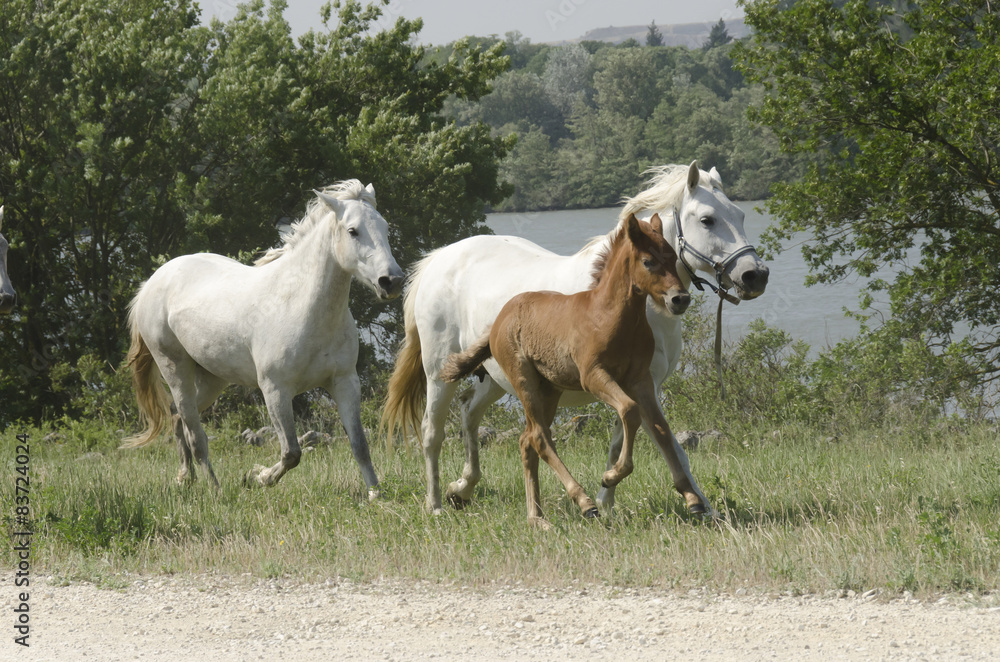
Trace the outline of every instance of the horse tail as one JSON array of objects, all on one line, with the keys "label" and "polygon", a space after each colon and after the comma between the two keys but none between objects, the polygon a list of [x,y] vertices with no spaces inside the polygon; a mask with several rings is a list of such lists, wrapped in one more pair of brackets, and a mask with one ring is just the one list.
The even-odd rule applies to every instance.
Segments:
[{"label": "horse tail", "polygon": [[492,357],[492,351],[490,345],[490,334],[487,332],[463,352],[453,354],[448,357],[439,377],[446,382],[454,382],[473,373],[483,362]]},{"label": "horse tail", "polygon": [[419,284],[421,269],[427,262],[426,257],[416,268],[404,298],[404,324],[405,334],[403,343],[396,360],[394,369],[388,384],[388,392],[381,417],[380,428],[391,444],[397,429],[401,430],[405,440],[408,430],[412,430],[416,436],[420,437],[421,412],[426,398],[427,380],[423,365],[421,343],[414,312],[416,291]]},{"label": "horse tail", "polygon": [[120,448],[134,448],[147,445],[160,436],[170,415],[170,400],[161,382],[161,373],[137,327],[135,312],[138,296],[133,302],[130,313],[131,345],[128,355],[128,364],[133,372],[133,386],[136,394],[140,415],[140,420],[146,427],[142,433],[126,438]]}]

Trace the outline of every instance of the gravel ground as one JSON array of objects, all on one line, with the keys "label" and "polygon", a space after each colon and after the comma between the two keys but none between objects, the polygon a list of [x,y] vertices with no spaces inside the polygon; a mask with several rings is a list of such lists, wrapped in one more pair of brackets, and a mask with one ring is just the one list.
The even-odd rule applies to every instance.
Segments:
[{"label": "gravel ground", "polygon": [[[33,579],[30,594],[30,649],[15,645],[11,627],[0,644],[0,660],[212,660],[284,659],[301,661],[338,659],[403,660],[433,658],[449,660],[668,660],[680,655],[699,660],[997,660],[1000,654],[1000,596],[970,599],[954,596],[927,603],[907,597],[885,600],[875,593],[815,596],[716,594],[703,590],[681,592],[608,588],[554,589],[509,585],[481,588],[398,581],[357,584],[341,578],[310,584],[283,580],[260,581],[245,577],[202,576],[178,578],[140,578],[123,590],[102,589],[89,584],[54,585],[43,578]],[[0,575],[9,621],[15,592],[12,574]]]}]

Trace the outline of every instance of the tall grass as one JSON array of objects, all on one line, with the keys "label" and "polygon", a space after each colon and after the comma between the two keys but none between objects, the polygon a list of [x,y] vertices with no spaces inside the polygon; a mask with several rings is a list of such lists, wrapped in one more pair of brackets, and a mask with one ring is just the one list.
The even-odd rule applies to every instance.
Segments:
[{"label": "tall grass", "polygon": [[[636,472],[619,487],[614,519],[585,522],[549,469],[541,468],[543,509],[554,528],[544,533],[526,524],[523,481],[515,434],[486,446],[482,454],[484,479],[467,509],[434,517],[424,510],[423,461],[416,450],[372,444],[373,458],[382,480],[382,498],[371,505],[344,438],[305,454],[301,464],[272,489],[245,489],[240,478],[251,465],[276,462],[276,446],[250,447],[239,439],[238,428],[224,422],[212,429],[211,456],[222,487],[176,485],[177,453],[166,439],[149,448],[119,452],[120,432],[90,421],[64,421],[55,429],[9,429],[0,438],[7,478],[0,479],[3,559],[15,566],[8,539],[13,529],[15,432],[27,432],[31,438],[31,503],[35,524],[32,572],[111,583],[124,572],[149,574],[207,572],[313,579],[337,575],[364,581],[393,576],[484,585],[499,579],[549,585],[606,583],[627,586],[742,588],[803,592],[846,589],[930,594],[953,591],[985,592],[1000,589],[1000,459],[996,428],[987,423],[947,423],[920,430],[880,430],[830,436],[829,429],[801,424],[747,426],[707,440],[690,455],[695,476],[724,519],[715,527],[688,515],[671,485],[667,466],[644,437],[636,446]],[[603,471],[611,418],[602,414],[580,434],[558,439],[563,459],[593,497]],[[442,478],[451,481],[461,473],[462,451],[453,431],[442,458]],[[516,416],[499,408],[490,424],[502,429],[517,429]],[[695,424],[676,415],[671,420],[676,430]]]}]

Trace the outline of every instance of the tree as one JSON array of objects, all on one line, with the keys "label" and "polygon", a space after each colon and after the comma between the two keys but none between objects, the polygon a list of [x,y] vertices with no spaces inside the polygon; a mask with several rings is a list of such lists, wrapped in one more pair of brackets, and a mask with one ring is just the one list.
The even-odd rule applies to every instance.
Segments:
[{"label": "tree", "polygon": [[[99,0],[11,0],[0,7],[0,200],[21,237],[11,252],[10,269],[20,296],[19,312],[0,327],[0,345],[9,350],[0,368],[0,422],[59,413],[67,407],[81,357],[94,356],[105,366],[118,366],[127,342],[125,310],[138,285],[167,257],[203,249],[234,256],[277,243],[276,222],[301,215],[312,189],[349,176],[375,183],[381,212],[391,222],[391,241],[397,261],[407,266],[423,251],[483,230],[484,202],[499,202],[508,190],[498,182],[498,162],[512,143],[480,123],[459,127],[438,115],[447,97],[479,99],[508,64],[500,43],[484,52],[459,41],[445,64],[423,62],[424,49],[413,44],[422,23],[398,18],[390,30],[371,30],[382,9],[353,2],[340,3],[334,25],[293,42],[280,0],[243,4],[232,21],[198,27],[197,10],[190,0],[138,0],[111,11]],[[350,306],[359,323],[392,340],[400,308],[376,305],[366,290],[357,287]]]},{"label": "tree", "polygon": [[648,27],[648,29],[645,42],[647,47],[659,47],[664,45],[664,41],[661,33],[654,20]]},{"label": "tree", "polygon": [[[775,0],[761,0],[746,4],[747,23],[754,28],[754,42],[736,48],[740,68],[752,79],[764,84],[768,97],[753,109],[753,117],[774,131],[788,150],[808,152],[824,146],[833,149],[828,159],[811,169],[801,182],[778,186],[768,208],[780,223],[771,236],[772,245],[796,232],[809,232],[813,239],[802,249],[812,271],[811,282],[830,282],[853,272],[867,277],[884,268],[897,272],[893,280],[874,278],[860,304],[866,309],[875,291],[888,291],[895,335],[949,347],[961,323],[973,332],[964,348],[982,381],[1000,378],[1000,301],[993,292],[1000,277],[1000,118],[995,111],[1000,83],[1000,11],[987,0],[933,0],[897,7],[852,0],[840,7],[829,0],[803,0],[783,11]],[[916,264],[907,264],[907,250],[920,254]]]},{"label": "tree", "polygon": [[710,50],[717,47],[726,45],[732,41],[731,37],[728,33],[724,20],[720,18],[719,22],[712,27],[708,38],[704,45],[704,50]]},{"label": "tree", "polygon": [[583,101],[586,89],[590,81],[590,66],[591,56],[584,47],[577,43],[552,50],[542,80],[546,93],[563,115],[568,117],[576,104]]}]

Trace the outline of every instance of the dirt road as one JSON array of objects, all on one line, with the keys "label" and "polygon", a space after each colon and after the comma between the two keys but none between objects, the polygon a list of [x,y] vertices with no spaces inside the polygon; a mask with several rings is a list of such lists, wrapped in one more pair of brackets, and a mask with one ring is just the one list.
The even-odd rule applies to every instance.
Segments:
[{"label": "dirt road", "polygon": [[[89,584],[54,585],[35,578],[30,594],[30,649],[15,645],[13,628],[7,626],[0,647],[0,660],[192,661],[365,659],[370,660],[628,660],[664,660],[682,657],[699,660],[994,660],[1000,658],[1000,596],[968,600],[957,596],[926,603],[906,597],[885,601],[875,594],[836,596],[721,595],[699,590],[680,592],[607,588],[547,589],[508,585],[475,589],[416,582],[387,581],[360,585],[340,578],[316,584],[231,577],[200,576],[181,578],[139,578],[122,590],[101,589]],[[1,579],[8,624],[16,595],[10,573]]]}]

